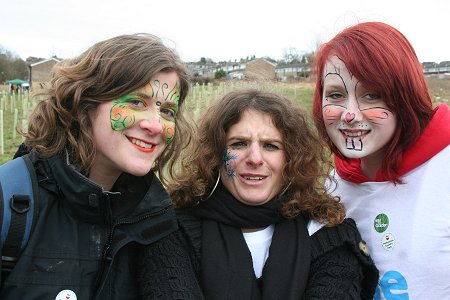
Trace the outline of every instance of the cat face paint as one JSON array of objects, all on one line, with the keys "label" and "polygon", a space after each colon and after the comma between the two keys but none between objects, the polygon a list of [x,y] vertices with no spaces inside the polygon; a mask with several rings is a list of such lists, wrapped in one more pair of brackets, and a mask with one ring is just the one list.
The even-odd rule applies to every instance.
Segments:
[{"label": "cat face paint", "polygon": [[150,170],[154,162],[161,154],[174,137],[175,131],[175,119],[177,112],[181,93],[178,75],[174,72],[158,72],[147,85],[115,100],[100,104],[95,113],[92,114],[91,119],[93,126],[93,139],[97,149],[95,161],[91,173],[101,170],[108,170],[109,174],[126,172],[138,176],[146,175]]},{"label": "cat face paint", "polygon": [[326,129],[331,140],[343,155],[350,158],[363,158],[368,159],[372,157],[382,158],[387,144],[392,140],[397,124],[396,115],[388,108],[384,100],[376,93],[364,87],[348,70],[344,62],[336,56],[332,56],[325,66],[323,82],[324,88],[322,99],[322,111]]}]

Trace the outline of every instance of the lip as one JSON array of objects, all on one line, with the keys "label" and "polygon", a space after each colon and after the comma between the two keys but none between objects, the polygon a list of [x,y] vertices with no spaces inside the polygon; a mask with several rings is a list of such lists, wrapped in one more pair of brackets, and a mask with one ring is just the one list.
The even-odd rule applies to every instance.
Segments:
[{"label": "lip", "polygon": [[257,185],[263,183],[268,176],[266,175],[257,174],[251,173],[242,173],[238,175],[240,176],[239,177],[242,182],[248,185]]},{"label": "lip", "polygon": [[370,133],[370,130],[366,130],[350,129],[339,129],[339,131],[345,136],[343,137],[357,138],[361,138],[365,136],[369,133]]},{"label": "lip", "polygon": [[138,138],[132,137],[127,136],[128,141],[129,140],[133,147],[134,147],[140,151],[143,152],[148,153],[152,153],[156,148],[157,144],[146,141]]}]

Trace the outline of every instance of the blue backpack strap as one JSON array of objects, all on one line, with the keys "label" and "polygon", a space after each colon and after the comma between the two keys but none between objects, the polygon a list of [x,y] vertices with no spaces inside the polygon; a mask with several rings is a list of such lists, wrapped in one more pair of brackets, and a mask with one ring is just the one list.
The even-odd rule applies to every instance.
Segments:
[{"label": "blue backpack strap", "polygon": [[8,269],[13,267],[22,250],[26,247],[38,211],[37,207],[37,183],[34,168],[28,156],[29,155],[25,155],[0,166],[0,215],[1,235],[0,244],[2,259],[2,270]]}]

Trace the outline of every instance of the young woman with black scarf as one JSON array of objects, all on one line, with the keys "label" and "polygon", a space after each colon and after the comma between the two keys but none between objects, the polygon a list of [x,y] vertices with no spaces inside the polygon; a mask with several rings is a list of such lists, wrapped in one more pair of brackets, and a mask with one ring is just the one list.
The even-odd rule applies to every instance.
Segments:
[{"label": "young woman with black scarf", "polygon": [[[178,241],[180,249],[190,252],[190,260],[184,263],[192,265],[204,294],[205,299],[243,299],[247,300],[268,299],[372,299],[377,282],[378,272],[360,235],[353,220],[345,219],[345,210],[337,197],[330,196],[323,187],[330,166],[324,155],[324,150],[303,111],[284,97],[274,93],[251,90],[242,90],[229,93],[208,109],[200,120],[195,148],[187,152],[181,171],[168,186],[168,191],[178,209],[177,213],[181,230]],[[168,250],[150,246],[145,253],[140,270],[141,280],[152,282],[158,278],[152,257]],[[173,276],[180,277],[185,275],[173,272]],[[156,295],[147,292],[148,299]]]}]

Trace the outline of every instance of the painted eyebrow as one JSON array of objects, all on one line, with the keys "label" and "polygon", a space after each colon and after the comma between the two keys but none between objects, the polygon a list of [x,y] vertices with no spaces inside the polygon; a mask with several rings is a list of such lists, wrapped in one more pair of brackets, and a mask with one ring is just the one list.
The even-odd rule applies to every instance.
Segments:
[{"label": "painted eyebrow", "polygon": [[[141,92],[136,92],[134,93],[128,94],[128,97],[136,97],[141,98],[147,101],[151,100],[153,97],[149,94],[148,94]],[[165,101],[161,103],[163,104],[170,107],[175,107],[178,105],[173,101]]]},{"label": "painted eyebrow", "polygon": [[137,97],[141,98],[145,100],[150,100],[151,98],[152,97],[148,94],[140,92],[134,92],[136,93],[132,93],[127,96],[133,97]]},{"label": "painted eyebrow", "polygon": [[161,103],[165,105],[163,106],[170,107],[177,107],[177,106],[176,102],[170,101],[165,101]]}]

